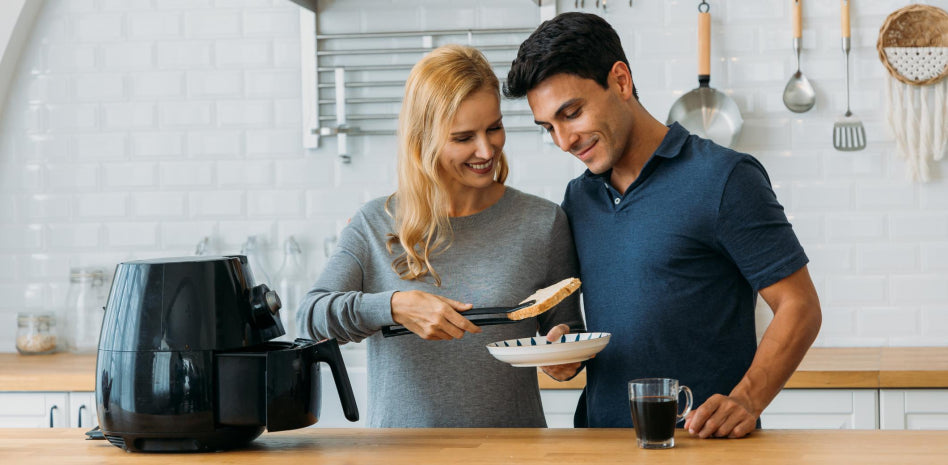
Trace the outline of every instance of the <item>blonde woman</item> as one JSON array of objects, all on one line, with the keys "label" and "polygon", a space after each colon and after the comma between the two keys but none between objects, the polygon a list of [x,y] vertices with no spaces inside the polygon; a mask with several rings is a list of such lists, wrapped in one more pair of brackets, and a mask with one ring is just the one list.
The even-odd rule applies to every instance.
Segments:
[{"label": "blonde woman", "polygon": [[[576,295],[541,316],[510,324],[478,327],[463,316],[471,307],[510,306],[536,290],[577,274],[577,261],[567,219],[558,205],[503,185],[509,169],[503,150],[505,136],[499,102],[499,81],[483,55],[471,47],[445,46],[434,50],[414,66],[407,81],[398,128],[398,189],[393,195],[368,202],[351,220],[340,236],[338,247],[299,309],[299,323],[313,339],[336,338],[342,343],[367,340],[368,372],[368,426],[378,427],[545,427],[535,369],[514,368],[492,358],[484,346],[490,342],[545,334],[550,338],[584,329]],[[579,363],[544,368],[553,378],[568,379],[580,369]],[[380,327],[399,323],[415,334],[383,339]]]}]

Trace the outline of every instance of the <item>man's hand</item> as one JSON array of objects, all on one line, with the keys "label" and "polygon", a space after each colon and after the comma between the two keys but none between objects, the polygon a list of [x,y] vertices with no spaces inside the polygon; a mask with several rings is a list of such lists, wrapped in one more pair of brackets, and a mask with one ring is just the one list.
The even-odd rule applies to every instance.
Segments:
[{"label": "man's hand", "polygon": [[735,396],[725,396],[721,394],[715,394],[689,415],[685,423],[685,427],[691,434],[702,438],[715,437],[742,438],[756,429],[756,421],[759,415],[753,412],[752,408],[746,400],[740,399]]},{"label": "man's hand", "polygon": [[[575,376],[583,364],[581,362],[548,366],[541,367],[545,374],[558,381],[565,381]],[[569,333],[570,329],[566,324],[559,324],[550,330],[546,337],[548,341],[552,342],[557,340],[565,334]]]}]

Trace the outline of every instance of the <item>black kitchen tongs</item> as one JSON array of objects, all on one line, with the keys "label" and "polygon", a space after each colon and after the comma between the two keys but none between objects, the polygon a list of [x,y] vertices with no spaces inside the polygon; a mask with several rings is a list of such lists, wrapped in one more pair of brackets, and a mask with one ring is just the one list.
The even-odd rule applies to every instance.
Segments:
[{"label": "black kitchen tongs", "polygon": [[[537,304],[536,300],[528,300],[515,307],[489,307],[475,308],[465,311],[459,313],[470,321],[479,326],[513,323],[535,315],[530,312],[519,312]],[[391,326],[383,326],[381,330],[384,337],[389,337],[407,334],[411,334],[411,331],[401,325],[393,325]]]}]

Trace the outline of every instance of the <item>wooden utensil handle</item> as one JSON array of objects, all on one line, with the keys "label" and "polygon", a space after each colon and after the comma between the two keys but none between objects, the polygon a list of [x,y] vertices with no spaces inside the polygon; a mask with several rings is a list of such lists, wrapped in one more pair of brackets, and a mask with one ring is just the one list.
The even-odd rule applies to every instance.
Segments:
[{"label": "wooden utensil handle", "polygon": [[802,0],[791,0],[792,21],[793,33],[794,38],[802,38]]},{"label": "wooden utensil handle", "polygon": [[699,12],[698,31],[698,72],[699,76],[710,76],[710,42],[711,20],[711,16],[709,12]]},{"label": "wooden utensil handle", "polygon": [[843,38],[849,38],[851,34],[850,33],[850,4],[849,0],[841,0],[841,29]]}]

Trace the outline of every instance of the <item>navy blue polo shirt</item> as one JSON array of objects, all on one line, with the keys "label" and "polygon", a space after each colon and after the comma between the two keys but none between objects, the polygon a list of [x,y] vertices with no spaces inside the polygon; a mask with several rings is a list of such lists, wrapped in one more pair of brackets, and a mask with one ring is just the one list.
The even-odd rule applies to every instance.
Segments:
[{"label": "navy blue polo shirt", "polygon": [[631,427],[627,381],[649,377],[674,378],[693,389],[695,409],[714,393],[728,394],[748,370],[756,350],[755,309],[756,293],[802,268],[808,260],[772,189],[764,168],[754,157],[725,148],[691,134],[675,122],[636,180],[622,194],[609,185],[609,172],[597,176],[588,171],[569,183],[562,205],[569,218],[580,262],[580,275],[588,331],[612,333],[610,344],[587,364],[586,407],[589,427]]}]

